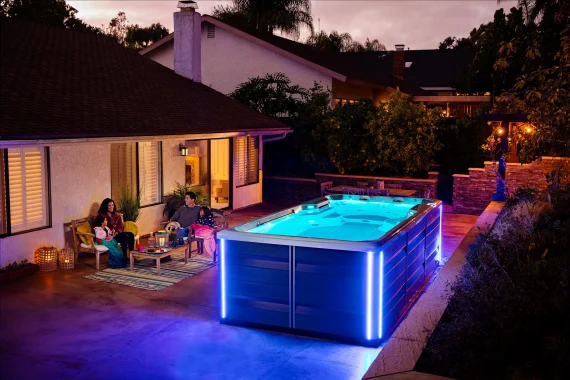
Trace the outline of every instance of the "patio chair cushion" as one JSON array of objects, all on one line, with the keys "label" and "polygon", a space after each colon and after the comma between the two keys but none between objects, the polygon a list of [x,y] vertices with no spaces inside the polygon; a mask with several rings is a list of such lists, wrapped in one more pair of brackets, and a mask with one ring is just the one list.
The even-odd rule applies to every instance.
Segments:
[{"label": "patio chair cushion", "polygon": [[[93,231],[90,223],[87,221],[76,227],[77,232],[82,233],[93,233]],[[84,244],[89,246],[86,248],[90,248],[90,246],[91,242],[89,236],[79,235],[79,237],[81,241],[83,247],[83,243]]]},{"label": "patio chair cushion", "polygon": [[[107,252],[108,250],[108,248],[102,245],[95,244],[95,249],[100,252]],[[80,247],[85,248],[89,249],[93,247],[89,244],[81,243]]]},{"label": "patio chair cushion", "polygon": [[131,221],[127,221],[125,222],[124,223],[124,232],[129,232],[133,233],[134,237],[138,235],[138,227],[136,223]]}]

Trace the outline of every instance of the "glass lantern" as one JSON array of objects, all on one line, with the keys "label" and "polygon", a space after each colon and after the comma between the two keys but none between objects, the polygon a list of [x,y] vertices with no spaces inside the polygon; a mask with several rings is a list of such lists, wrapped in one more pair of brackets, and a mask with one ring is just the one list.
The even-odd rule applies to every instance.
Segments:
[{"label": "glass lantern", "polygon": [[163,248],[167,248],[169,245],[169,237],[168,232],[164,230],[161,230],[156,233],[155,237],[156,241],[156,247]]}]

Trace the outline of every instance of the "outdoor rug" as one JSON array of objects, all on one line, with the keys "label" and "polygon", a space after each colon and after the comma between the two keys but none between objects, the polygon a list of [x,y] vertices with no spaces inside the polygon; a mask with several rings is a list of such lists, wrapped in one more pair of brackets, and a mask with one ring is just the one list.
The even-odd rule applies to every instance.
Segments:
[{"label": "outdoor rug", "polygon": [[198,258],[190,258],[187,265],[184,262],[184,253],[176,253],[172,255],[172,261],[161,263],[161,274],[157,277],[156,260],[144,259],[135,262],[133,271],[130,270],[128,265],[127,268],[113,269],[108,268],[82,277],[89,279],[150,290],[159,291],[184,279],[192,276],[212,267],[218,265],[210,260],[206,260]]}]

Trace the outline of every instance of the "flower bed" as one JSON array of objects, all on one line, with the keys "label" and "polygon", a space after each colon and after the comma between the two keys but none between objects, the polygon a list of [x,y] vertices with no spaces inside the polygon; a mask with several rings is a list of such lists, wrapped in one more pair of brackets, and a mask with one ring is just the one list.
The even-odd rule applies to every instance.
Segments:
[{"label": "flower bed", "polygon": [[452,286],[453,296],[442,318],[428,341],[427,345],[414,369],[421,372],[427,372],[455,378],[563,378],[569,369],[570,345],[570,308],[568,300],[568,288],[570,245],[570,188],[566,186],[552,191],[542,198],[537,198],[532,191],[522,191],[509,201],[490,232],[481,236],[466,257],[466,264],[457,280]]},{"label": "flower bed", "polygon": [[23,260],[18,263],[16,262],[9,264],[4,267],[0,268],[0,283],[6,282],[26,275],[36,273],[39,269],[38,265],[31,263],[26,260]]}]

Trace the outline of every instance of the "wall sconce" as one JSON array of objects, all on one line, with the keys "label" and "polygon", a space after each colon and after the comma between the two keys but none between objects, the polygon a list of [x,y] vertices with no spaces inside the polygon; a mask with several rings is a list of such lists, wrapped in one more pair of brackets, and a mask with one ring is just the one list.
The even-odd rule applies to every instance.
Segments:
[{"label": "wall sconce", "polygon": [[188,156],[188,149],[184,144],[180,144],[179,146],[180,156]]}]

